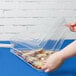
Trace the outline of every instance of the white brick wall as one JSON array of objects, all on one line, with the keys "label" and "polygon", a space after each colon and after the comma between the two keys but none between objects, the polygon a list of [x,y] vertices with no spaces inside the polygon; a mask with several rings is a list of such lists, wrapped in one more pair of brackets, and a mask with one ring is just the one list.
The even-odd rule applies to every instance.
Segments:
[{"label": "white brick wall", "polygon": [[[67,23],[72,22],[70,21],[75,21],[76,19],[76,0],[0,0],[0,40],[9,40],[9,39],[14,37],[15,36],[19,37],[20,36],[24,37],[25,38],[26,38],[27,30],[29,30],[29,32],[31,32],[32,35],[32,33],[37,35],[34,37],[39,36],[40,36],[38,32],[37,34],[35,31],[35,30],[40,32],[41,34],[45,34],[44,33],[47,27],[52,26],[55,22],[56,19],[62,17],[64,17],[66,19]],[[69,38],[74,38],[76,39],[75,33],[73,34],[67,33],[70,34],[66,37]],[[41,27],[45,29],[42,32],[42,29],[40,29]]]}]

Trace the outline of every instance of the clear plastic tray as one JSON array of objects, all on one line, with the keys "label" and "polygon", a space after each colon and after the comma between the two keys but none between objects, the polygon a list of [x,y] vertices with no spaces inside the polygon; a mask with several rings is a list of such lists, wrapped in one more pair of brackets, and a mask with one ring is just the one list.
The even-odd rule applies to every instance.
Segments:
[{"label": "clear plastic tray", "polygon": [[[25,62],[30,65],[28,62],[14,52],[21,51],[33,51],[31,50],[37,51],[37,50],[42,48],[45,52],[45,50],[48,51],[46,50],[52,51],[50,50],[55,51],[59,51],[62,46],[66,36],[67,36],[68,32],[70,33],[70,30],[66,27],[66,23],[65,19],[61,19],[57,20],[57,21],[54,26],[51,27],[51,24],[49,27],[48,26],[44,32],[44,28],[38,27],[37,26],[37,31],[35,28],[30,31],[24,31],[17,36],[18,35],[14,36],[15,37],[11,39],[11,42],[14,46],[11,50],[12,53],[17,56]],[[41,70],[34,67],[31,65],[34,69]],[[50,44],[48,44],[48,41],[50,41]],[[51,48],[46,48],[47,46]]]}]

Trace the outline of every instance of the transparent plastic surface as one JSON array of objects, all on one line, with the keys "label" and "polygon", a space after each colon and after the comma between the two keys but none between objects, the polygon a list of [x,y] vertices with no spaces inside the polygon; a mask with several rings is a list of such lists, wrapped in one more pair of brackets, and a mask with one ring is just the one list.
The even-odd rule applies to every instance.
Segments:
[{"label": "transparent plastic surface", "polygon": [[[16,48],[19,49],[17,48],[21,49],[19,48],[31,49],[29,50],[44,48],[48,41],[49,40],[55,41],[51,43],[50,47],[52,47],[51,50],[58,50],[61,46],[64,40],[65,36],[66,33],[68,28],[64,25],[66,25],[66,23],[65,19],[61,19],[57,20],[57,21],[53,26],[51,25],[48,27],[46,24],[47,27],[44,31],[45,25],[42,27],[41,26],[36,28],[37,29],[31,29],[31,31],[27,30],[28,31],[23,31],[23,32],[17,35],[12,38],[11,39],[11,43],[15,44],[14,45],[15,50]],[[20,31],[22,31],[21,29]],[[55,48],[56,47],[58,48]]]},{"label": "transparent plastic surface", "polygon": [[[23,31],[23,33],[19,34],[20,35],[14,37],[14,38],[11,39],[11,43],[14,44],[14,47],[13,47],[11,52],[17,56],[24,61],[28,63],[27,64],[31,65],[32,67],[37,69],[41,69],[41,66],[43,66],[43,60],[47,60],[45,59],[48,58],[51,53],[52,55],[55,51],[59,51],[61,47],[63,44],[64,40],[66,36],[69,31],[70,30],[66,27],[66,23],[65,19],[61,19],[57,20],[57,21],[52,27],[51,25],[44,30],[44,28],[39,27],[35,28],[30,31]],[[38,66],[33,65],[34,63],[35,62],[36,62],[40,64],[39,66],[37,63]],[[50,41],[50,45],[48,45],[48,41]],[[50,47],[49,49],[45,47],[48,47],[46,46]],[[42,60],[39,60],[39,56],[40,58]],[[41,62],[37,62],[37,60],[39,61]]]}]

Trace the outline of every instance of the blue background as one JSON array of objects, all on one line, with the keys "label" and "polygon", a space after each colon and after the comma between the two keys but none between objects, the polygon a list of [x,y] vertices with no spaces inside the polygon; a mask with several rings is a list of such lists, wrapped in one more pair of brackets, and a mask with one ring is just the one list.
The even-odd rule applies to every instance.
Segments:
[{"label": "blue background", "polygon": [[[27,64],[17,57],[10,52],[10,48],[0,48],[0,76],[76,76],[76,57],[73,57],[65,61],[63,65],[57,70],[53,72],[47,73],[46,73],[42,71],[38,71],[32,68]],[[62,48],[63,48],[67,45],[73,41],[74,40],[65,40],[63,46],[62,44]],[[0,41],[0,43],[11,43],[8,41]],[[50,41],[48,41],[46,48],[49,48]]]}]

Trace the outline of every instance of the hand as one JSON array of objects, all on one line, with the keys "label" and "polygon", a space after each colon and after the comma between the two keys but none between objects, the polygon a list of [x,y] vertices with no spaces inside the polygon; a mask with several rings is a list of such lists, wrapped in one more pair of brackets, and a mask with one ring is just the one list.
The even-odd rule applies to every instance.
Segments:
[{"label": "hand", "polygon": [[66,25],[66,26],[70,28],[69,29],[73,32],[76,32],[76,22],[71,23]]},{"label": "hand", "polygon": [[49,58],[45,61],[44,62],[44,66],[41,68],[46,72],[48,72],[53,71],[57,69],[61,66],[64,61],[64,59],[61,53],[59,52],[57,52],[49,56]]}]

